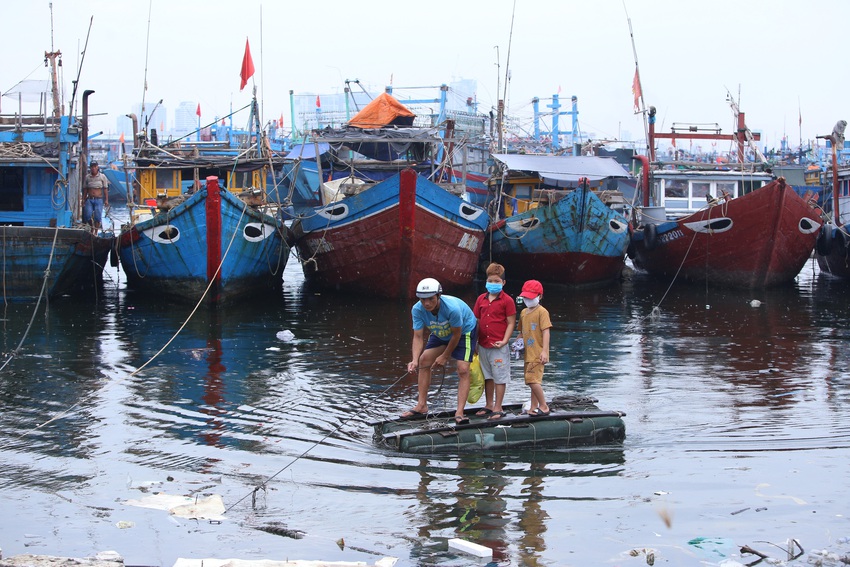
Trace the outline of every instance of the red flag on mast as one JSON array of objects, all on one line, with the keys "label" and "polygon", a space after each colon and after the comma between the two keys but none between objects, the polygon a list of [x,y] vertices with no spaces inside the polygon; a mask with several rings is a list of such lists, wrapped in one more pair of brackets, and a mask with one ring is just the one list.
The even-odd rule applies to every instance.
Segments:
[{"label": "red flag on mast", "polygon": [[199,117],[201,117],[201,113],[200,104],[198,103],[196,111],[196,115]]},{"label": "red flag on mast", "polygon": [[640,109],[640,101],[642,94],[638,68],[636,67],[635,73],[633,81],[632,90],[634,97],[634,111],[639,113]]},{"label": "red flag on mast", "polygon": [[319,108],[321,107],[320,97],[321,96],[317,95],[316,100],[316,107]]},{"label": "red flag on mast", "polygon": [[246,85],[249,78],[253,76],[255,70],[250,51],[248,39],[246,37],[246,45],[241,67],[240,75],[241,79],[240,92]]}]

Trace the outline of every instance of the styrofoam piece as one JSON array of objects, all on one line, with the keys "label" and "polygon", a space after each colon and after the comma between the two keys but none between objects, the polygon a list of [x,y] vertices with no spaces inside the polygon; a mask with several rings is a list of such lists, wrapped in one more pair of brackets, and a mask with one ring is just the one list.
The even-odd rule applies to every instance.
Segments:
[{"label": "styrofoam piece", "polygon": [[455,538],[448,540],[448,545],[450,549],[454,549],[465,553],[479,557],[493,557],[493,549],[461,539]]}]

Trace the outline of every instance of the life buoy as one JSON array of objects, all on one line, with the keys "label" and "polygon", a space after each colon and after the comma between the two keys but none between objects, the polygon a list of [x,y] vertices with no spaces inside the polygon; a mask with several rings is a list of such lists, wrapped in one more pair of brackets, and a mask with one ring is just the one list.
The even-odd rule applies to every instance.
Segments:
[{"label": "life buoy", "polygon": [[655,248],[657,244],[657,228],[655,224],[650,223],[645,225],[643,230],[644,234],[644,246],[646,250],[651,250]]},{"label": "life buoy", "polygon": [[819,255],[823,256],[827,256],[831,253],[833,245],[834,231],[832,224],[826,223],[822,225],[816,241],[816,250]]}]

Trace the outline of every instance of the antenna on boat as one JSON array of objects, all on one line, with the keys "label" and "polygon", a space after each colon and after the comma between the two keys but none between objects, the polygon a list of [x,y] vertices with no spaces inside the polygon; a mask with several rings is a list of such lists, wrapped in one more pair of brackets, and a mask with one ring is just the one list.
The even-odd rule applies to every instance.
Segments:
[{"label": "antenna on boat", "polygon": [[640,80],[638,59],[633,31],[631,20],[625,5],[625,0],[623,0],[623,6],[626,14],[635,65],[635,73],[633,81],[632,89],[634,97],[634,113],[642,113],[645,137],[649,145],[649,137],[645,102],[642,91],[642,86]]},{"label": "antenna on boat", "polygon": [[[499,141],[498,148],[501,153],[502,149],[502,129],[505,113],[505,109],[508,99],[508,86],[511,76],[511,46],[514,36],[514,19],[516,16],[516,0],[514,0],[514,4],[511,10],[511,30],[508,36],[508,55],[505,61],[505,90],[504,94],[499,102],[498,110],[499,114],[498,123],[499,121]],[[499,96],[498,86],[495,95]],[[498,46],[496,46],[496,52],[498,58]]]},{"label": "antenna on boat", "polygon": [[514,0],[513,4],[512,13],[512,17],[510,31],[509,36],[508,51],[506,59],[506,69],[504,91],[503,100],[507,101],[508,84],[510,79],[510,56],[514,23],[515,15],[516,0]]},{"label": "antenna on boat", "polygon": [[[756,138],[746,124],[744,113],[740,112],[738,103],[727,87],[727,101],[730,105],[733,111],[735,122],[734,128],[738,141],[739,159],[740,163],[744,164],[743,146],[745,141],[756,157],[759,163],[766,164],[767,160],[758,147],[756,143]],[[740,100],[740,84],[739,91],[738,100]]]},{"label": "antenna on boat", "polygon": [[69,106],[69,117],[73,116],[74,112],[74,105],[80,77],[84,61],[91,30],[93,23],[93,16],[92,14],[90,21],[85,43],[81,55],[82,55],[79,66],[78,66],[76,79],[72,81],[73,87],[72,94]]},{"label": "antenna on boat", "polygon": [[55,51],[54,50],[54,37],[53,14],[53,3],[51,2],[49,3],[50,17],[50,26],[51,32],[50,36],[51,40],[51,52]]},{"label": "antenna on boat", "polygon": [[[152,6],[152,0],[149,0],[149,12],[147,26],[145,58],[145,62],[144,79],[142,100],[141,107],[141,116],[144,121],[145,117],[145,98],[148,88],[147,79],[150,36],[150,30]],[[146,137],[147,134],[147,127],[149,122],[149,118],[144,124],[143,128]]]}]

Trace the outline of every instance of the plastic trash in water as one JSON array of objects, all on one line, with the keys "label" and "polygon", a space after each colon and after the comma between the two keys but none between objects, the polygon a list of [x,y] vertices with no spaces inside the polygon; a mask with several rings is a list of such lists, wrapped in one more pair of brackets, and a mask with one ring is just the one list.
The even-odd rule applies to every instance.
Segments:
[{"label": "plastic trash in water", "polygon": [[287,330],[282,330],[277,333],[276,336],[279,340],[284,341],[291,341],[296,336],[291,331]]}]

